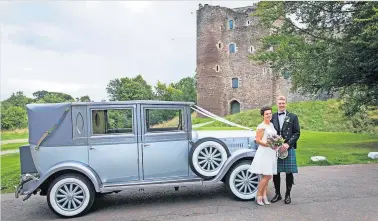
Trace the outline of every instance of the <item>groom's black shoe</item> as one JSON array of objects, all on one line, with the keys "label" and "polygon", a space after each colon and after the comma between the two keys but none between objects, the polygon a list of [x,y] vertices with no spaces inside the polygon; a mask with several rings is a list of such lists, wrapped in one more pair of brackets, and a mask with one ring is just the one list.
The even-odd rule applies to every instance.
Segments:
[{"label": "groom's black shoe", "polygon": [[272,198],[271,203],[274,203],[280,200],[282,200],[282,198],[281,194],[277,194]]},{"label": "groom's black shoe", "polygon": [[273,175],[273,181],[275,189],[275,195],[271,201],[271,203],[274,203],[282,199],[282,197],[280,193],[280,174],[275,174],[277,175]]},{"label": "groom's black shoe", "polygon": [[291,202],[291,198],[289,194],[285,194],[285,201],[284,199],[285,204],[290,204]]},{"label": "groom's black shoe", "polygon": [[289,204],[291,203],[291,199],[290,194],[292,188],[293,182],[293,180],[294,178],[292,173],[288,173],[290,174],[286,174],[286,186],[285,201],[284,199],[285,204]]}]

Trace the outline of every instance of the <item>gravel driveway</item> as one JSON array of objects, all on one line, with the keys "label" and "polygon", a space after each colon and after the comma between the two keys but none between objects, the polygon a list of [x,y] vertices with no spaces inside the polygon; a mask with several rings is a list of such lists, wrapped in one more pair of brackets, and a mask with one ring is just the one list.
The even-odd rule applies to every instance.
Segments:
[{"label": "gravel driveway", "polygon": [[[222,183],[206,186],[189,186],[180,190],[155,188],[147,189],[143,192],[132,191],[109,195],[96,201],[90,213],[80,218],[70,219],[86,221],[93,220],[104,220],[108,221],[119,220],[204,220],[208,221],[233,220],[329,220],[335,221],[362,220],[378,220],[378,164],[368,165],[337,166],[319,167],[300,167],[299,174],[295,176],[295,184],[292,191],[292,204],[286,206],[283,201],[264,207],[257,206],[254,202],[240,202],[230,197]],[[24,202],[20,199],[14,199],[14,194],[4,194],[1,200],[1,220],[5,221],[46,220],[61,220],[51,212],[46,203],[46,198],[36,195]],[[282,182],[282,194],[286,183]],[[271,184],[270,198],[272,197],[273,189]]]}]

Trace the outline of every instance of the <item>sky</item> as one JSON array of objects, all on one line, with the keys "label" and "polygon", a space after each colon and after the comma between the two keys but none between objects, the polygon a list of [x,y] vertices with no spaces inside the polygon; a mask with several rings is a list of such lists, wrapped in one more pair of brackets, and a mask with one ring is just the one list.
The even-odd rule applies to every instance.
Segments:
[{"label": "sky", "polygon": [[194,77],[196,66],[196,12],[199,4],[219,5],[232,8],[252,5],[254,1],[193,1],[50,1],[4,1],[0,2],[0,63],[1,85],[1,100],[8,98],[12,93],[23,91],[26,96],[31,97],[33,92],[43,90],[67,93],[75,98],[80,96],[89,95],[93,101],[109,100],[106,87],[110,80],[123,77],[134,77],[139,74],[151,85],[156,85],[158,80],[167,83],[175,82],[185,77]]}]

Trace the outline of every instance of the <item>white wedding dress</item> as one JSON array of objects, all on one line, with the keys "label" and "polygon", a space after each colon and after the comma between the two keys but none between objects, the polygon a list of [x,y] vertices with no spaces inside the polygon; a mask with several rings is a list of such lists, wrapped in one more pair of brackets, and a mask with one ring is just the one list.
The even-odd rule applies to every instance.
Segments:
[{"label": "white wedding dress", "polygon": [[[276,151],[275,151],[269,147],[267,147],[259,145],[257,150],[253,161],[249,169],[247,170],[251,172],[251,173],[263,175],[273,175],[277,174],[277,155]],[[257,129],[264,128],[264,133],[262,139],[263,142],[267,142],[267,140],[268,134],[275,135],[278,133],[275,129],[273,124],[268,125],[264,123],[262,123],[258,125]]]}]

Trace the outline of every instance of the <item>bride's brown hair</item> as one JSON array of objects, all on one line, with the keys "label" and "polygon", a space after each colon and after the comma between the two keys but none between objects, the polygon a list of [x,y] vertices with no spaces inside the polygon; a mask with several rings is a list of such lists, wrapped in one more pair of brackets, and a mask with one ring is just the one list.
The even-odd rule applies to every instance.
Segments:
[{"label": "bride's brown hair", "polygon": [[261,116],[264,116],[264,112],[267,110],[272,110],[272,108],[268,106],[265,106],[261,108],[260,112]]}]

